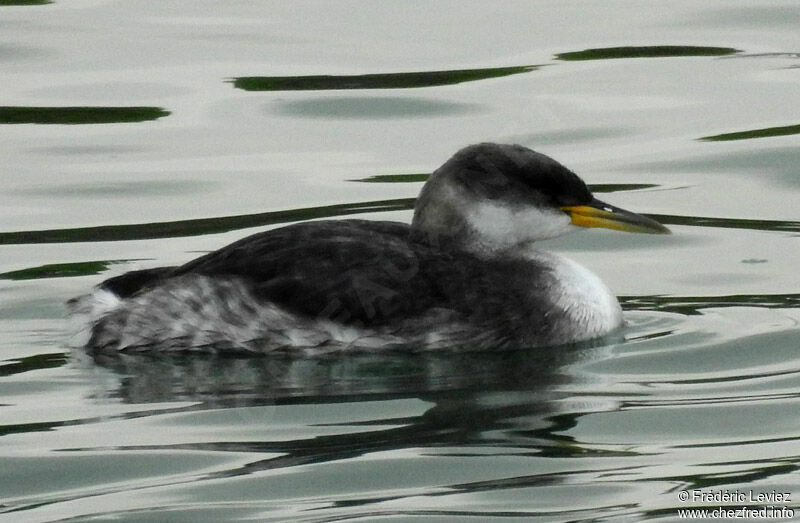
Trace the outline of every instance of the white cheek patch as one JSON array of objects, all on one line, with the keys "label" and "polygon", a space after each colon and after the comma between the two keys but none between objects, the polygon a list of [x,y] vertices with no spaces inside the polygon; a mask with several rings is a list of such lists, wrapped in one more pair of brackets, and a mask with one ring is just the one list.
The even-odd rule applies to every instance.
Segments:
[{"label": "white cheek patch", "polygon": [[530,242],[552,238],[560,236],[572,230],[570,217],[565,213],[555,209],[543,209],[525,206],[516,206],[512,207],[485,202],[474,202],[469,207],[469,211],[466,217],[469,227],[479,235],[479,241],[492,248],[503,248]]}]

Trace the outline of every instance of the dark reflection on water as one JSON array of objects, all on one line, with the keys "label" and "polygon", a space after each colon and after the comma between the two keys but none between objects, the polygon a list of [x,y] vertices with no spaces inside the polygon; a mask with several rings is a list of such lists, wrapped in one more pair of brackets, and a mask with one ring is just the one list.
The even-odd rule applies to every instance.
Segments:
[{"label": "dark reflection on water", "polygon": [[691,315],[700,314],[703,309],[723,307],[757,307],[771,309],[800,308],[800,294],[744,294],[742,295],[716,296],[624,296],[617,297],[625,310],[641,310],[679,313],[685,315]]},{"label": "dark reflection on water", "polygon": [[285,357],[243,358],[196,356],[119,355],[95,357],[96,363],[122,377],[119,388],[111,393],[133,404],[191,400],[203,402],[191,410],[274,405],[324,404],[405,399],[419,399],[434,404],[419,416],[346,422],[347,426],[392,426],[368,431],[354,430],[341,434],[316,436],[310,439],[245,442],[218,442],[207,444],[182,444],[180,448],[252,452],[281,452],[281,456],[249,463],[244,469],[226,470],[216,476],[236,476],[260,470],[343,459],[379,451],[427,446],[441,447],[492,443],[491,431],[515,431],[540,453],[553,456],[565,456],[585,453],[566,436],[555,434],[575,424],[574,416],[555,413],[551,401],[566,395],[553,391],[576,380],[564,368],[573,362],[593,359],[596,347],[588,345],[491,353],[343,354],[318,358],[289,358]]},{"label": "dark reflection on water", "polygon": [[558,367],[591,353],[592,346],[585,346],[490,352],[466,352],[409,353],[394,351],[379,354],[372,352],[330,354],[318,357],[292,357],[285,355],[250,357],[234,357],[199,354],[136,354],[92,355],[93,361],[126,377],[120,393],[125,399],[135,402],[146,402],[207,397],[219,398],[243,393],[278,401],[293,398],[356,396],[379,394],[401,395],[449,391],[530,390],[530,386],[541,387],[558,379]]},{"label": "dark reflection on water", "polygon": [[125,260],[102,260],[70,263],[50,264],[33,267],[4,273],[0,273],[0,279],[15,280],[25,280],[47,278],[54,278],[84,276],[88,275],[99,274],[108,270],[110,265],[114,263],[123,263],[135,260],[127,259]]},{"label": "dark reflection on water", "polygon": [[218,233],[246,228],[319,218],[323,218],[371,212],[405,210],[413,208],[414,198],[407,198],[347,204],[343,204],[243,215],[164,222],[124,225],[113,225],[77,228],[28,231],[0,232],[0,244],[55,243],[95,241],[114,241],[192,236]]},{"label": "dark reflection on water", "polygon": [[[327,468],[359,467],[359,458],[423,448],[422,456],[438,452],[445,461],[482,460],[481,448],[501,460],[508,456],[549,458],[630,455],[635,452],[608,451],[584,445],[562,432],[574,427],[580,414],[559,412],[555,402],[569,394],[557,391],[577,379],[565,368],[575,362],[595,358],[595,348],[585,346],[478,354],[352,354],[314,359],[127,356],[102,357],[93,361],[118,377],[118,382],[100,393],[103,400],[117,398],[136,407],[136,412],[115,416],[122,421],[166,414],[186,414],[183,418],[162,420],[179,431],[195,424],[201,438],[187,441],[167,437],[163,443],[118,442],[114,444],[113,454],[164,451],[180,456],[180,451],[211,453],[249,454],[246,463],[232,460],[230,465],[179,479],[187,489],[221,488],[222,496],[237,484],[224,481],[237,478],[248,492],[262,481],[272,481],[266,472],[278,469],[290,475],[277,490],[295,490],[294,499],[308,488],[296,482],[323,482]],[[448,472],[459,479],[437,487],[387,488],[384,493],[371,486],[344,496],[334,494],[318,508],[363,507],[373,519],[384,509],[370,506],[423,494],[430,496],[464,493],[501,492],[508,489],[564,484],[570,475],[526,468],[527,474],[511,473],[477,475],[472,482],[459,471]],[[37,507],[43,500],[52,503],[82,498],[58,492],[21,500],[4,508],[22,511]],[[390,401],[409,402],[413,409],[377,411],[360,417],[357,406]],[[99,450],[90,443],[85,447],[60,448],[65,453],[93,453]],[[113,493],[118,487],[113,484],[99,486],[83,496]],[[87,431],[110,418],[75,420],[72,425],[86,424]],[[345,418],[325,415],[335,411],[338,404],[345,404]],[[218,438],[203,430],[217,427],[230,435]],[[165,408],[163,402],[191,401],[193,405]],[[303,407],[318,407],[309,419],[302,415]],[[271,491],[260,499],[280,498],[283,493]],[[243,436],[250,430],[263,431],[263,437]],[[239,504],[248,504],[249,493],[237,497]],[[324,468],[309,471],[305,477],[302,472],[304,465]],[[430,467],[441,462],[431,454]],[[62,425],[53,424],[38,430],[51,430]],[[148,403],[155,405],[152,411],[143,410]],[[243,435],[235,436],[238,423]],[[38,429],[18,427],[22,432]],[[487,515],[481,509],[475,515]]]},{"label": "dark reflection on water", "polygon": [[702,137],[697,140],[704,141],[726,141],[773,137],[800,134],[800,125],[792,125],[788,126],[783,126],[757,129],[744,131],[734,132]]},{"label": "dark reflection on water", "polygon": [[670,225],[682,225],[698,227],[730,228],[739,229],[748,229],[765,231],[788,232],[800,232],[800,222],[794,221],[726,218],[722,218],[691,216],[686,216],[655,214],[646,215],[663,224]]},{"label": "dark reflection on water", "polygon": [[118,393],[122,398],[133,403],[195,399],[251,398],[281,402],[314,402],[313,398],[329,400],[346,397],[352,399],[375,395],[404,396],[435,392],[451,393],[486,392],[493,390],[525,390],[540,389],[565,378],[559,374],[559,368],[578,359],[589,357],[601,341],[548,349],[512,350],[489,352],[453,352],[445,351],[410,353],[401,351],[373,352],[340,352],[314,357],[279,354],[255,357],[199,354],[92,354],[92,361],[124,377]]},{"label": "dark reflection on water", "polygon": [[[402,174],[380,175],[371,176],[366,178],[350,180],[348,181],[368,183],[419,183],[427,181],[431,174],[419,173],[417,174]],[[642,183],[618,183],[616,184],[589,184],[590,190],[594,193],[607,193],[639,190],[660,187],[656,184]]]},{"label": "dark reflection on water", "polygon": [[295,118],[350,119],[406,119],[449,116],[466,116],[482,110],[483,106],[479,104],[466,103],[424,98],[394,97],[326,97],[322,98],[288,101],[275,101],[271,108],[271,112],[278,115]]},{"label": "dark reflection on water", "polygon": [[[193,236],[218,233],[247,228],[321,218],[332,218],[362,213],[414,209],[415,197],[398,199],[331,205],[243,215],[138,224],[111,225],[64,229],[0,232],[0,244],[60,243],[94,241],[115,241]],[[419,183],[428,180],[429,173],[411,174],[379,175],[351,181],[370,183]],[[594,193],[605,193],[638,190],[659,187],[655,184],[630,184],[594,184],[589,186]],[[95,190],[99,195],[103,195],[109,185],[105,184]],[[91,188],[81,188],[81,193],[92,192]],[[131,193],[128,185],[120,185],[126,192]],[[70,192],[65,189],[61,189],[61,196]],[[0,278],[11,277],[7,274],[0,274]],[[163,185],[168,189],[173,185]],[[36,194],[43,193],[38,188]],[[35,271],[40,268],[25,269]]]},{"label": "dark reflection on water", "polygon": [[66,124],[70,125],[85,124],[103,124],[140,122],[152,120],[168,116],[171,112],[158,107],[92,107],[86,106],[62,107],[0,106],[0,124]]},{"label": "dark reflection on water", "polygon": [[656,184],[642,183],[617,183],[615,184],[589,184],[588,186],[593,193],[608,193],[640,190],[660,187]]},{"label": "dark reflection on water", "polygon": [[373,183],[412,183],[425,182],[431,175],[427,173],[422,173],[418,174],[402,174],[380,175],[371,176],[366,178],[349,180],[354,182]]},{"label": "dark reflection on water", "polygon": [[530,72],[536,70],[536,65],[510,67],[477,69],[394,73],[351,75],[324,75],[280,77],[268,76],[238,77],[233,80],[233,84],[237,88],[249,91],[341,90],[362,89],[405,89],[457,84]]},{"label": "dark reflection on water", "polygon": [[65,365],[68,361],[68,354],[59,352],[57,353],[47,353],[39,354],[11,361],[6,361],[0,362],[0,376],[8,376],[40,369],[59,367]]},{"label": "dark reflection on water", "polygon": [[0,0],[0,6],[24,6],[45,5],[54,3],[50,0]]},{"label": "dark reflection on water", "polygon": [[570,61],[599,60],[609,59],[675,57],[694,56],[724,56],[739,53],[738,49],[723,47],[683,46],[667,45],[669,46],[630,46],[588,49],[574,52],[558,53],[555,59]]},{"label": "dark reflection on water", "polygon": [[[141,520],[162,520],[164,506],[185,516],[198,507],[247,507],[275,521],[294,520],[279,511],[288,508],[313,521],[330,521],[342,517],[449,515],[456,518],[557,516],[558,520],[669,514],[674,515],[677,502],[665,489],[752,485],[761,480],[782,481],[797,470],[796,459],[742,458],[702,446],[744,446],[771,457],[770,444],[793,440],[787,423],[716,437],[716,431],[734,428],[756,408],[781,409],[770,402],[797,397],[791,382],[766,391],[756,387],[758,381],[797,375],[788,330],[778,338],[778,354],[767,357],[770,338],[716,340],[705,331],[606,341],[591,345],[487,353],[348,353],[296,359],[285,357],[238,358],[197,355],[120,354],[89,357],[79,350],[73,354],[73,366],[99,369],[97,387],[87,401],[131,406],[104,416],[3,426],[0,435],[50,432],[61,460],[72,455],[92,460],[133,459],[155,452],[180,462],[192,455],[215,455],[229,462],[212,470],[196,467],[191,475],[171,477],[156,467],[142,484],[152,489],[156,502],[129,510],[127,500],[142,497],[135,487],[122,490],[114,472],[103,471],[110,480],[75,493],[54,488],[10,503],[0,511],[27,510],[46,504],[118,495],[126,502],[87,510],[129,518],[138,511]],[[661,297],[623,298],[627,310],[650,298],[657,313],[640,313],[639,334],[665,328],[658,317],[672,305]],[[13,374],[65,365],[65,353],[10,363]],[[119,422],[141,435],[97,440],[97,433],[122,431]],[[641,483],[659,483],[660,500],[642,498]],[[677,474],[674,469],[696,461],[696,452],[703,452],[703,466]],[[777,298],[789,307],[798,305],[798,295]],[[162,438],[144,437],[142,431],[165,430]],[[713,416],[712,409],[727,408],[734,416]],[[693,358],[678,366],[687,349]],[[358,484],[339,487],[345,477]],[[513,505],[502,512],[505,495]],[[684,298],[697,307],[702,298]],[[583,494],[599,498],[586,503]],[[685,323],[666,318],[678,327]]]},{"label": "dark reflection on water", "polygon": [[[234,230],[320,218],[327,218],[374,212],[408,210],[414,207],[415,198],[403,198],[348,204],[341,204],[253,214],[155,223],[98,226],[78,228],[28,231],[0,232],[0,244],[15,244],[117,241],[145,239],[183,237],[226,232]],[[725,218],[651,214],[644,214],[665,225],[677,225],[787,232],[800,232],[800,222],[792,221]],[[610,183],[604,190],[595,192],[613,192],[617,190],[632,190],[628,184],[621,189]],[[649,188],[647,184],[634,184],[635,188]]]}]

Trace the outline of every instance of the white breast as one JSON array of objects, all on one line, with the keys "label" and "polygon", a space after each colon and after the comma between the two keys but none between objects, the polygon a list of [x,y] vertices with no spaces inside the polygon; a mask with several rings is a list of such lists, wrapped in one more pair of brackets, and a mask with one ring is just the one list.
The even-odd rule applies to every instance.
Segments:
[{"label": "white breast", "polygon": [[533,251],[530,256],[549,266],[553,272],[555,282],[548,293],[556,306],[565,311],[570,325],[565,329],[568,333],[568,337],[575,341],[583,340],[608,334],[622,325],[622,311],[616,297],[598,276],[579,264],[565,257],[540,251]]}]

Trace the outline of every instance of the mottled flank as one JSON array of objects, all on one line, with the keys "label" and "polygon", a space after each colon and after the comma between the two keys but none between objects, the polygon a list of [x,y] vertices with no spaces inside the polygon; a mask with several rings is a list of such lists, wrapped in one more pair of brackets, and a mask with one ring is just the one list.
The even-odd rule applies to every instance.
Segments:
[{"label": "mottled flank", "polygon": [[497,341],[485,332],[456,319],[453,311],[434,309],[410,321],[373,327],[346,324],[326,318],[314,318],[290,312],[276,304],[259,300],[251,291],[253,287],[241,278],[215,278],[193,274],[177,277],[124,301],[117,299],[114,294],[102,288],[70,302],[73,315],[83,314],[92,334],[86,345],[95,350],[132,352],[153,350],[240,353],[264,353],[287,350],[316,354],[337,350],[405,349],[423,350],[462,347],[480,348]]},{"label": "mottled flank", "polygon": [[[275,305],[258,301],[245,281],[237,277],[223,278],[191,274],[170,279],[163,284],[139,293],[127,300],[118,302],[115,307],[93,319],[93,334],[87,344],[97,350],[112,349],[126,351],[149,350],[156,346],[161,350],[188,350],[218,352],[267,352],[289,347],[347,346],[359,340],[359,332],[355,329],[344,327],[333,322],[300,317],[290,313]],[[103,310],[90,304],[94,302],[102,304],[110,293],[101,287],[95,294],[86,296],[73,306]]]}]

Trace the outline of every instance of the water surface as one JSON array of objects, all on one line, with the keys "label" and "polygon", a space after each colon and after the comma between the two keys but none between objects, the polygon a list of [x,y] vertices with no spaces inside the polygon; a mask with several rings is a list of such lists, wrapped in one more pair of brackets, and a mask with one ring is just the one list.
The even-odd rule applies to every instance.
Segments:
[{"label": "water surface", "polygon": [[[195,2],[67,0],[50,2],[0,2],[0,155],[0,483],[0,519],[9,521],[112,520],[135,521],[378,521],[559,521],[678,520],[681,508],[716,509],[719,504],[681,499],[681,491],[789,492],[792,501],[730,504],[800,510],[800,326],[800,247],[798,106],[800,87],[797,9],[792,2],[672,2],[654,10],[651,3],[445,2],[413,7],[370,2]],[[541,244],[592,269],[620,296],[628,324],[621,336],[588,346],[475,354],[353,354],[301,359],[134,356],[95,359],[70,347],[63,303],[110,276],[136,268],[178,264],[251,233],[302,220],[347,217],[409,221],[415,196],[429,173],[461,146],[480,141],[517,142],[551,155],[579,173],[605,201],[655,217],[673,230],[671,237],[587,231]]]}]

